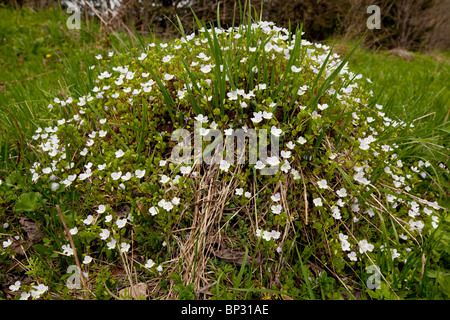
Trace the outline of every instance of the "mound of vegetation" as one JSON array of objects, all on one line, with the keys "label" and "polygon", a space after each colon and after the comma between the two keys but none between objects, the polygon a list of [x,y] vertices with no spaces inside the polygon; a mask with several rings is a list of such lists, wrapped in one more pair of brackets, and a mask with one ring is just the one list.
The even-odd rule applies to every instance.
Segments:
[{"label": "mound of vegetation", "polygon": [[[98,62],[91,67],[97,75],[92,93],[79,97],[58,96],[48,105],[54,117],[36,130],[32,138],[33,149],[39,159],[29,170],[30,192],[20,197],[11,210],[22,213],[22,217],[11,218],[3,227],[9,236],[3,236],[3,252],[15,260],[31,247],[46,258],[50,269],[66,270],[71,265],[83,271],[78,288],[66,287],[68,276],[55,275],[38,260],[27,268],[33,283],[12,285],[11,294],[17,298],[70,297],[93,297],[104,299],[125,294],[161,299],[180,298],[265,298],[278,293],[277,297],[313,295],[317,288],[337,288],[329,298],[352,297],[368,294],[375,298],[394,297],[404,283],[392,280],[392,274],[400,273],[402,281],[415,281],[416,265],[423,259],[424,243],[435,233],[444,212],[437,202],[433,188],[423,188],[429,181],[430,163],[401,158],[395,140],[413,127],[384,110],[372,97],[371,80],[348,70],[347,57],[342,59],[328,47],[301,39],[301,30],[292,32],[265,21],[253,22],[235,28],[205,27],[200,24],[197,33],[185,34],[180,26],[181,38],[168,43],[152,43],[123,55],[96,56]],[[32,221],[44,221],[53,241],[44,236],[43,244],[34,244],[32,237],[41,226]],[[247,152],[238,149],[227,153],[224,140],[242,136]],[[380,276],[379,291],[367,290],[368,267]],[[8,177],[0,188],[3,199],[10,199],[14,177]],[[12,237],[11,226],[22,224],[30,234]],[[250,132],[266,130],[270,137],[259,136],[256,150]],[[189,155],[175,162],[178,154]],[[202,161],[209,154],[211,161]]]}]

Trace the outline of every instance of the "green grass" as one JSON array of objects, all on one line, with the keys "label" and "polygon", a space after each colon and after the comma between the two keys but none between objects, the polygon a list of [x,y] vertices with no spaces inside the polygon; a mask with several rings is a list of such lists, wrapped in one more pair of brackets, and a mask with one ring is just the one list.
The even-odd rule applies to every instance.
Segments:
[{"label": "green grass", "polygon": [[[26,193],[30,188],[20,185],[23,174],[36,159],[33,149],[28,143],[40,120],[52,118],[52,111],[46,107],[55,96],[75,96],[87,94],[94,85],[88,67],[97,63],[94,55],[100,53],[104,56],[110,51],[120,52],[140,45],[148,39],[135,39],[123,34],[106,36],[95,22],[83,25],[81,30],[69,30],[65,27],[66,15],[56,9],[36,12],[26,9],[18,11],[0,6],[0,62],[4,69],[0,76],[0,155],[0,179],[10,178],[18,193]],[[450,127],[449,123],[450,95],[447,85],[450,81],[450,55],[442,52],[440,60],[434,56],[415,53],[414,61],[405,61],[399,58],[358,48],[351,57],[349,63],[351,69],[371,79],[375,102],[384,105],[386,110],[406,122],[414,122],[414,130],[406,132],[395,141],[400,147],[402,157],[429,160],[435,164],[443,162],[450,166],[449,157]],[[283,292],[261,286],[255,287],[250,269],[243,266],[235,270],[230,265],[213,258],[210,263],[217,282],[211,289],[217,299],[231,299],[242,293],[246,298],[259,297],[280,297],[284,294],[297,299],[342,299],[342,292],[346,292],[346,298],[356,298],[329,272],[324,272],[317,279],[310,279],[310,266],[306,263],[311,256],[306,250],[301,252],[296,245],[293,254],[298,262],[281,280],[284,285]],[[449,298],[449,237],[446,229],[441,228],[423,245],[427,256],[411,253],[410,262],[400,271],[392,267],[384,255],[378,255],[376,263],[389,273],[383,273],[393,283],[403,283],[397,294],[401,298],[444,299]],[[61,241],[60,228],[55,224],[56,212],[51,208],[46,208],[51,215],[39,218],[50,239],[44,239],[44,243]],[[439,203],[450,209],[449,196],[450,189],[448,176],[435,175],[433,183],[438,191]],[[50,278],[54,276],[46,272],[47,261],[39,256],[29,260],[26,268],[40,276]],[[192,296],[191,287],[183,285],[180,279],[176,289],[188,298]],[[379,290],[370,298],[394,298],[388,289]],[[15,202],[17,196],[12,192],[2,202]],[[74,201],[79,195],[72,193],[61,199]],[[43,246],[34,249],[43,255],[50,255]],[[425,273],[421,276],[422,258],[427,260]],[[164,98],[169,106],[173,103],[168,93]],[[234,285],[235,290],[230,292],[225,280]],[[217,99],[221,88],[219,84],[213,98]],[[219,60],[220,49],[213,52]],[[350,51],[352,46],[345,46],[344,51]],[[143,133],[138,137],[142,145]],[[305,283],[299,290],[298,282]],[[212,37],[209,44],[214,47]],[[39,200],[28,200],[32,204]],[[386,219],[385,224],[394,223]],[[246,248],[245,260],[249,256]],[[146,125],[143,118],[142,128]],[[365,270],[356,270],[363,274]]]},{"label": "green grass", "polygon": [[96,21],[90,21],[88,25],[83,23],[80,30],[66,28],[67,14],[57,8],[50,10],[43,10],[36,12],[25,7],[19,11],[0,4],[0,63],[3,69],[0,75],[0,139],[1,146],[0,159],[0,170],[10,170],[17,161],[33,150],[27,148],[26,140],[36,128],[40,120],[51,118],[51,111],[47,108],[55,96],[76,96],[88,93],[93,86],[91,75],[89,67],[96,63],[95,55],[100,53],[106,55],[108,51],[120,52],[129,47],[134,47],[137,41],[123,34],[116,36],[115,34],[105,35]]},{"label": "green grass", "polygon": [[[350,66],[355,73],[359,72],[373,80],[372,88],[376,102],[381,105],[405,122],[414,124],[414,130],[403,135],[397,143],[402,146],[403,156],[419,158],[424,160],[431,160],[435,163],[443,162],[446,166],[450,166],[450,90],[446,84],[450,82],[450,56],[448,52],[429,54],[414,53],[413,61],[407,61],[398,56],[394,56],[382,51],[375,53],[368,50],[360,49],[355,52],[350,61]],[[449,181],[437,175],[437,182],[442,191],[441,200],[448,208],[450,207],[449,196],[450,188]]]}]

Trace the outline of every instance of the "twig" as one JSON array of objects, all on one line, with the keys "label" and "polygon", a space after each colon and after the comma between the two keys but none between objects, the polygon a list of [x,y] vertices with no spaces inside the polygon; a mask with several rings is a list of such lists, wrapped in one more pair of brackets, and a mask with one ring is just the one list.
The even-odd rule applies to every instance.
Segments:
[{"label": "twig", "polygon": [[[80,272],[82,271],[81,267],[80,262],[77,255],[75,246],[69,230],[66,223],[60,208],[57,204],[56,208],[63,225],[66,232],[66,237],[70,243],[72,250],[74,254],[76,264]],[[87,293],[86,286],[83,275],[81,274],[80,276],[83,287],[85,298],[89,300],[89,297]]]}]

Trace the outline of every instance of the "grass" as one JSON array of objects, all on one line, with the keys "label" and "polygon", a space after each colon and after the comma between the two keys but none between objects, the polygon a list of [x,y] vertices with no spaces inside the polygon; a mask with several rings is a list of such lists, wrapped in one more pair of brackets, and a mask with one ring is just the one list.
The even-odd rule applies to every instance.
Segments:
[{"label": "grass", "polygon": [[[6,213],[12,211],[10,204],[15,203],[14,209],[23,214],[33,212],[33,205],[48,206],[31,195],[32,187],[24,185],[23,175],[39,157],[29,142],[34,131],[43,119],[52,119],[52,111],[46,108],[55,96],[77,96],[87,94],[95,85],[89,67],[97,62],[94,56],[100,52],[105,57],[108,51],[122,52],[142,46],[142,41],[149,42],[153,39],[136,39],[123,34],[106,36],[94,21],[80,30],[68,30],[65,26],[66,16],[57,9],[34,12],[25,8],[19,11],[0,6],[0,62],[6,70],[0,76],[0,143],[0,179],[7,182],[12,190],[4,195],[0,204],[0,222]],[[312,249],[308,250],[295,243],[292,268],[279,279],[283,284],[283,290],[265,286],[270,275],[262,271],[258,279],[244,261],[251,257],[247,246],[241,248],[245,252],[242,265],[236,268],[218,258],[202,262],[202,268],[209,270],[216,282],[209,290],[216,299],[256,298],[333,299],[378,299],[395,298],[448,299],[450,286],[448,274],[449,242],[448,221],[423,243],[423,252],[413,251],[403,269],[394,268],[384,254],[377,255],[375,264],[381,266],[385,277],[399,289],[394,292],[384,285],[381,290],[360,293],[358,297],[347,287],[353,287],[353,283],[347,283],[335,274],[330,266],[310,264],[310,260],[321,261],[320,257],[314,257],[314,249],[319,243],[308,243]],[[449,121],[450,92],[446,86],[450,79],[449,53],[442,53],[440,60],[434,56],[415,53],[413,61],[405,61],[399,58],[358,48],[349,59],[349,66],[357,73],[361,73],[373,80],[374,101],[385,106],[385,110],[406,122],[414,124],[414,130],[406,132],[393,141],[385,140],[400,145],[402,159],[415,158],[436,163],[442,162],[449,166],[450,128]],[[48,272],[56,253],[49,249],[53,243],[64,241],[57,211],[50,207],[44,209],[49,215],[37,216],[37,222],[46,230],[42,245],[31,248],[36,255],[27,259],[13,261],[23,264],[29,275],[57,282],[56,278],[65,274],[65,270],[52,274]],[[440,205],[450,208],[449,195],[450,189],[448,177],[435,172],[430,186],[422,186],[438,198]],[[57,194],[59,203],[72,202],[72,207],[66,205],[63,217],[70,222],[77,213],[90,210],[90,202],[83,203],[80,193]],[[172,274],[176,290],[182,298],[194,298],[192,284],[185,285],[179,275]],[[96,294],[103,297],[114,284],[104,272],[96,275],[96,281],[102,285]],[[207,36],[216,61],[223,59],[225,70],[234,62],[221,57],[213,35]],[[224,82],[218,81],[212,96],[216,101],[225,91]],[[392,218],[386,217],[381,226],[383,230],[395,228]],[[135,130],[140,151],[144,143],[144,130]],[[166,89],[163,98],[167,105],[174,107],[175,103]],[[6,274],[0,276],[0,284],[6,288],[12,279]],[[354,270],[364,283],[365,269]],[[354,45],[340,45],[340,51],[349,52]],[[0,257],[2,264],[13,267],[8,257]],[[72,298],[62,286],[60,298]],[[133,126],[147,128],[144,116],[141,124],[129,124]],[[218,103],[220,116],[225,112],[223,104]],[[196,268],[198,251],[191,258]],[[170,285],[161,280],[160,286],[166,290]],[[155,72],[154,77],[161,88],[165,89]],[[320,276],[312,277],[316,268],[321,270]],[[189,244],[197,249],[198,243],[193,240]],[[16,193],[27,195],[18,201]],[[126,256],[121,256],[122,261],[116,261],[118,267],[122,263]],[[0,292],[0,297],[5,298],[7,294]],[[233,81],[235,75],[227,73]],[[205,181],[214,179],[211,174]],[[269,77],[264,67],[264,77]],[[21,226],[14,226],[19,233]],[[192,105],[199,104],[194,98]],[[217,64],[215,72],[220,75]],[[195,241],[205,241],[199,237]]]}]

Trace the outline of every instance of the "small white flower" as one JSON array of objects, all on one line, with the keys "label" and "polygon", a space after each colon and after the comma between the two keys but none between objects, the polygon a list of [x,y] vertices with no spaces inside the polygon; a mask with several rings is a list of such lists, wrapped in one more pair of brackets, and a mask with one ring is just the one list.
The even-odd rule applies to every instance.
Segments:
[{"label": "small white flower", "polygon": [[281,156],[286,159],[290,158],[291,156],[291,151],[286,151],[282,150],[281,152]]},{"label": "small white flower", "polygon": [[241,196],[242,194],[243,196],[243,188],[237,188],[235,191],[235,195]]},{"label": "small white flower", "polygon": [[321,198],[315,198],[314,200],[313,198],[314,205],[317,206],[321,206],[323,205],[322,200]]},{"label": "small white flower", "polygon": [[124,154],[123,150],[121,149],[119,149],[119,150],[115,152],[116,158],[119,158],[123,156]]},{"label": "small white flower", "polygon": [[152,259],[148,259],[145,265],[143,266],[148,269],[152,268],[155,264],[153,260]]},{"label": "small white flower", "polygon": [[107,244],[108,249],[111,250],[115,248],[116,246],[116,241],[113,237]]},{"label": "small white flower", "polygon": [[98,210],[97,208],[97,213],[101,214],[105,212],[106,208],[106,206],[104,205],[99,205]]},{"label": "small white flower", "polygon": [[12,292],[17,291],[20,289],[21,283],[20,281],[16,281],[14,284],[9,286],[9,290],[14,291]]},{"label": "small white flower", "polygon": [[121,177],[121,178],[123,181],[127,181],[131,179],[132,176],[130,172],[127,172],[126,174]]},{"label": "small white flower", "polygon": [[146,172],[146,170],[136,170],[135,173],[136,178],[140,179],[140,178],[144,177],[144,176]]},{"label": "small white flower", "polygon": [[126,243],[121,243],[121,247],[120,251],[124,253],[128,252],[130,248],[130,244]]},{"label": "small white flower", "polygon": [[276,193],[276,194],[271,196],[272,201],[277,202],[281,200],[281,198],[280,193]]},{"label": "small white flower", "polygon": [[111,177],[113,180],[117,180],[120,179],[121,175],[122,177],[122,173],[120,170],[119,172],[115,172],[111,173]]},{"label": "small white flower", "polygon": [[228,172],[228,170],[230,167],[230,162],[229,164],[226,160],[222,159],[220,162],[220,170],[227,172]]},{"label": "small white flower", "polygon": [[277,215],[281,213],[282,209],[282,206],[280,205],[272,205],[271,207],[272,213],[277,214]]},{"label": "small white flower", "polygon": [[82,263],[84,264],[88,264],[92,261],[92,257],[91,257],[87,255],[84,257],[84,259]]},{"label": "small white flower", "polygon": [[168,182],[169,180],[170,182],[170,178],[168,176],[164,175],[162,175],[160,181],[160,182],[164,184]]},{"label": "small white flower", "polygon": [[280,162],[280,161],[277,156],[271,156],[273,157],[268,157],[266,160],[267,164],[268,164],[272,166],[277,166]]},{"label": "small white flower", "polygon": [[324,179],[323,179],[319,181],[318,180],[317,184],[320,189],[326,189],[328,188],[327,181]]},{"label": "small white flower", "polygon": [[301,67],[297,67],[293,65],[291,67],[291,71],[295,73],[297,73],[301,71],[302,69]]},{"label": "small white flower", "polygon": [[164,209],[167,211],[171,211],[173,208],[173,204],[171,202],[167,201],[165,203],[164,201],[163,208]]},{"label": "small white flower", "polygon": [[119,229],[124,227],[126,225],[127,219],[125,218],[121,219],[117,219],[116,224]]},{"label": "small white flower", "polygon": [[300,136],[297,141],[302,145],[306,143],[307,141],[304,137]]},{"label": "small white flower", "polygon": [[351,261],[357,261],[356,253],[353,251],[348,254],[347,255]]},{"label": "small white flower", "polygon": [[328,108],[328,104],[321,104],[323,105],[319,104],[318,103],[318,108],[323,111],[324,110]]},{"label": "small white flower", "polygon": [[93,221],[93,217],[92,215],[88,215],[86,219],[83,220],[83,223],[87,225],[90,225]]},{"label": "small white flower", "polygon": [[255,169],[261,170],[265,168],[265,164],[258,160],[255,165]]},{"label": "small white flower", "polygon": [[339,197],[345,197],[347,196],[347,192],[345,188],[342,188],[337,191],[336,192]]},{"label": "small white flower", "polygon": [[277,128],[274,126],[272,126],[271,129],[271,134],[277,137],[279,137],[282,133],[282,129]]},{"label": "small white flower", "polygon": [[28,300],[29,296],[30,298],[30,293],[24,292],[22,292],[20,298],[20,300]]},{"label": "small white flower", "polygon": [[101,240],[107,240],[105,239],[109,238],[110,234],[110,231],[106,229],[102,229],[102,232],[98,235],[100,235]]}]

